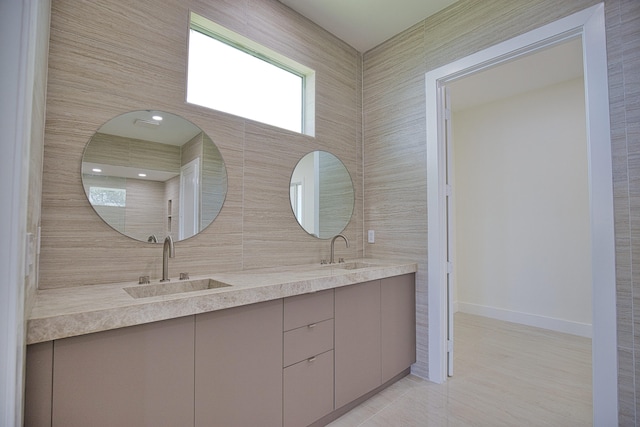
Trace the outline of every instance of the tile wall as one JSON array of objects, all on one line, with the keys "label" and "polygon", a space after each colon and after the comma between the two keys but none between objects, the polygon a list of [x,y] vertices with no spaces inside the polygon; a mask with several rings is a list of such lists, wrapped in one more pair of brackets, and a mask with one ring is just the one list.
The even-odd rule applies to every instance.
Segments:
[{"label": "tile wall", "polygon": [[[376,230],[376,244],[364,244],[367,256],[395,256],[412,259],[419,262],[417,301],[418,325],[418,361],[414,371],[421,375],[428,375],[427,275],[426,254],[427,250],[425,98],[424,76],[426,72],[495,44],[531,30],[597,3],[591,0],[571,0],[560,2],[549,0],[520,1],[492,0],[484,1],[462,0],[457,3],[396,36],[390,40],[365,54],[363,61],[363,121],[365,148],[364,176],[365,198],[364,227]],[[621,425],[636,425],[640,420],[640,292],[640,267],[632,268],[640,262],[640,98],[640,2],[633,0],[606,0],[605,5],[614,170],[618,300],[619,409]]]},{"label": "tile wall", "polygon": [[[135,2],[116,0],[97,2],[52,0],[42,202],[42,240],[39,289],[136,280],[139,275],[161,276],[162,246],[137,242],[115,232],[94,213],[83,192],[80,176],[80,167],[84,145],[103,123],[124,112],[142,109],[164,110],[184,117],[204,130],[219,148],[227,166],[228,193],[220,215],[206,230],[197,236],[176,244],[176,258],[171,260],[171,272],[187,271],[193,275],[271,266],[314,263],[329,257],[329,241],[310,237],[296,222],[289,204],[289,178],[299,159],[312,150],[328,150],[343,160],[355,183],[362,183],[361,98],[361,56],[357,51],[275,0],[210,1],[182,0]],[[316,70],[315,137],[298,134],[185,103],[188,19],[191,10]],[[349,249],[338,247],[336,256],[351,258],[362,256],[362,186],[357,184],[354,215],[345,232],[352,243]]]}]

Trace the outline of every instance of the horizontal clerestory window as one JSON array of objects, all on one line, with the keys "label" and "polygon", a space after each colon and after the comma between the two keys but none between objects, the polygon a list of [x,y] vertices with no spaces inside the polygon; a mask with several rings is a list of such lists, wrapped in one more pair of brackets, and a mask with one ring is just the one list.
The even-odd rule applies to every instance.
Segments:
[{"label": "horizontal clerestory window", "polygon": [[190,18],[187,87],[187,102],[210,108],[293,131],[310,135],[314,135],[314,71],[249,39],[231,31],[195,13],[191,13]]}]

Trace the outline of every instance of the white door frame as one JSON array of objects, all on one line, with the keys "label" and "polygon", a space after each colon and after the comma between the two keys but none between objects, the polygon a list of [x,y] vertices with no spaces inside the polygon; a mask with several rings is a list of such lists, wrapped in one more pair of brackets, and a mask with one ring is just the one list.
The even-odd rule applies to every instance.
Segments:
[{"label": "white door frame", "polygon": [[439,383],[445,382],[447,375],[446,329],[447,325],[446,260],[445,205],[445,176],[444,125],[441,108],[442,87],[452,81],[498,64],[575,37],[582,37],[585,80],[585,94],[592,249],[592,263],[593,337],[592,341],[594,426],[618,425],[615,253],[612,166],[604,8],[601,3],[584,10],[426,73],[427,187],[428,225],[428,288],[429,380]]},{"label": "white door frame", "polygon": [[37,57],[37,37],[40,31],[48,31],[48,16],[44,17],[38,12],[50,9],[50,4],[31,0],[18,1],[0,1],[0,37],[2,41],[0,52],[0,91],[3,95],[0,101],[0,191],[3,200],[0,209],[0,228],[2,237],[0,246],[0,425],[23,425],[24,362],[26,337],[25,314],[25,276],[29,173],[38,174],[38,170],[30,171],[29,157],[32,118],[39,113],[33,104],[35,72]]}]

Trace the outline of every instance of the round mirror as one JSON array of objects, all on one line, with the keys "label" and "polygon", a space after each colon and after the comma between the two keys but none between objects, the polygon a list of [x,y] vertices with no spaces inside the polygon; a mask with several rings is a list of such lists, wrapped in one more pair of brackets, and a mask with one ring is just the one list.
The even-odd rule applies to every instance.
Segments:
[{"label": "round mirror", "polygon": [[297,164],[291,177],[290,186],[290,199],[293,212],[300,226],[311,235],[323,239],[331,238],[342,232],[349,222],[353,213],[354,203],[354,191],[352,182],[349,172],[341,161],[331,153],[323,151],[314,151],[304,156]]},{"label": "round mirror", "polygon": [[167,234],[177,241],[189,238],[204,230],[217,216],[223,204],[227,190],[227,176],[225,164],[218,149],[210,138],[198,127],[181,117],[161,111],[135,111],[117,116],[103,125],[88,142],[83,154],[82,169],[82,180],[86,196],[96,212],[106,223],[119,232],[134,239],[146,242],[163,242]]}]

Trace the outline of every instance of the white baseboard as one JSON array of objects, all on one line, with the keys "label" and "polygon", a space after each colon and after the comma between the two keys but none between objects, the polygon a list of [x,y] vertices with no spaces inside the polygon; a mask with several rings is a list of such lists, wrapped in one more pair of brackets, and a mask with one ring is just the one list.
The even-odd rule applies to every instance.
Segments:
[{"label": "white baseboard", "polygon": [[454,302],[454,312],[459,312],[477,315],[510,322],[541,328],[588,338],[592,338],[592,325],[583,323],[548,317],[533,314],[518,312],[497,308],[462,302]]}]

